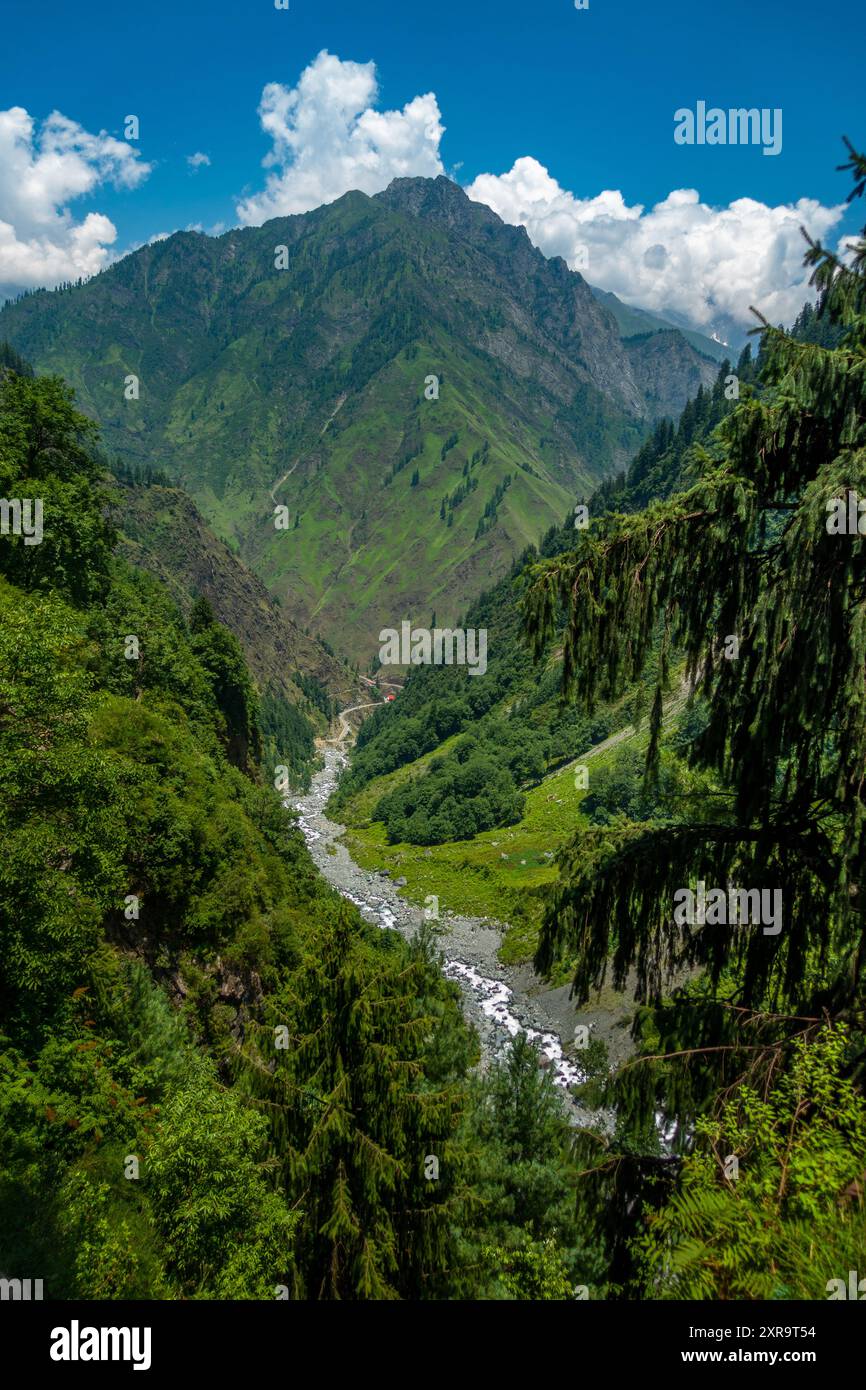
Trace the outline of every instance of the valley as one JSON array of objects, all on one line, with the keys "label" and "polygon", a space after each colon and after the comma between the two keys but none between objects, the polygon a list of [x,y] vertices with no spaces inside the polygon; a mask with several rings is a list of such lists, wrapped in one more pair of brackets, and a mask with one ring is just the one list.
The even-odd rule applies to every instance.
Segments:
[{"label": "valley", "polygon": [[[862,705],[866,552],[826,520],[866,491],[866,240],[849,265],[811,242],[817,300],[730,360],[713,340],[601,291],[445,176],[406,177],[212,236],[186,230],[141,246],[84,281],[24,294],[0,308],[0,494],[45,501],[39,540],[4,525],[0,545],[0,1261],[8,1288],[37,1277],[49,1300],[196,1302],[349,1301],[768,1302],[821,1300],[866,1250],[864,920],[866,714]],[[866,190],[866,157],[848,147],[857,191]],[[657,245],[643,267],[661,273],[666,249]]]}]

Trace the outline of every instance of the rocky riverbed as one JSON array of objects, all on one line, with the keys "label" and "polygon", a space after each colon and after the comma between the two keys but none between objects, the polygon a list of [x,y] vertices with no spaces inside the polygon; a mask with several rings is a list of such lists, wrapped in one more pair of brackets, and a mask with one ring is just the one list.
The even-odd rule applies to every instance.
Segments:
[{"label": "rocky riverbed", "polygon": [[[580,1017],[568,998],[568,989],[545,990],[528,967],[507,968],[497,961],[503,928],[489,920],[443,913],[437,925],[441,933],[444,973],[460,987],[466,1015],[479,1032],[484,1066],[504,1051],[518,1031],[524,1033],[538,1046],[540,1065],[549,1069],[556,1084],[568,1095],[568,1088],[584,1079],[573,1046],[574,1029]],[[396,930],[409,939],[420,928],[423,910],[405,900],[386,872],[364,871],[353,861],[341,839],[344,828],[327,817],[324,810],[346,758],[341,745],[325,750],[324,765],[315,775],[309,792],[292,802],[314,861],[328,882],[358,907],[365,919],[385,929]]]}]

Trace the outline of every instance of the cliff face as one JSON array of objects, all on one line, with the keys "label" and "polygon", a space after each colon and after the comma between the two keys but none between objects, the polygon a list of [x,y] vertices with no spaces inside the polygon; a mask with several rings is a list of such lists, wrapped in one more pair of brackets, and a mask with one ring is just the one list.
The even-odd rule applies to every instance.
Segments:
[{"label": "cliff face", "polygon": [[695,396],[700,386],[711,387],[718,374],[718,364],[691,347],[677,330],[673,329],[669,333],[660,332],[624,340],[624,346],[630,360],[635,381],[655,418],[666,416],[676,419],[689,399]]},{"label": "cliff face", "polygon": [[123,530],[118,551],[132,563],[151,572],[162,581],[185,612],[196,595],[207,597],[218,621],[231,630],[241,643],[251,672],[260,690],[272,689],[295,705],[309,698],[297,681],[312,676],[332,700],[342,705],[362,696],[364,689],[349,670],[314,637],[304,633],[271,596],[263,583],[205,523],[191,497],[180,489],[161,487],[122,487],[118,523]]}]

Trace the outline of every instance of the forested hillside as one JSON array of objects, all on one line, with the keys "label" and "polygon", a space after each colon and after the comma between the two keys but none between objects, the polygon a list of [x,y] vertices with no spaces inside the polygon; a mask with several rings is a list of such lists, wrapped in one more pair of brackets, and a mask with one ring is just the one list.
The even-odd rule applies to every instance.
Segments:
[{"label": "forested hillside", "polygon": [[120,475],[112,496],[119,533],[116,552],[136,567],[156,575],[188,618],[196,601],[205,600],[215,617],[237,637],[260,694],[259,710],[270,765],[284,761],[291,771],[293,785],[306,785],[315,759],[314,736],[324,734],[337,708],[360,701],[364,687],[346,661],[339,661],[327,643],[308,632],[302,632],[232,548],[208,529],[190,496],[164,478],[153,479],[136,469],[134,478],[115,463]]},{"label": "forested hillside", "polygon": [[[549,902],[535,963],[545,971],[564,953],[572,963],[579,998],[610,970],[615,983],[634,970],[643,1007],[635,1027],[643,1055],[613,1080],[619,1127],[602,1163],[597,1144],[580,1142],[596,1168],[590,1180],[609,1232],[614,1267],[628,1288],[646,1286],[658,1297],[823,1297],[831,1272],[857,1266],[866,1236],[861,1184],[866,1144],[863,948],[864,556],[861,535],[830,523],[839,503],[866,494],[865,242],[860,240],[850,266],[814,242],[806,255],[822,297],[819,323],[807,315],[800,338],[764,325],[759,391],[738,405],[670,495],[630,514],[600,516],[571,552],[532,566],[524,607],[527,629],[540,652],[565,613],[563,689],[588,709],[646,674],[661,629],[646,766],[650,786],[657,775],[664,694],[674,654],[684,655],[689,682],[706,715],[687,748],[688,764],[713,780],[714,793],[702,799],[679,798],[647,823],[619,822],[577,834],[558,856],[559,882]],[[696,885],[743,885],[779,896],[779,918],[676,914],[677,894]],[[675,1132],[682,1163],[642,1155],[640,1138],[660,1110]],[[670,973],[685,963],[696,972],[692,981],[667,995]],[[866,160],[852,151],[848,167],[861,194]]]}]

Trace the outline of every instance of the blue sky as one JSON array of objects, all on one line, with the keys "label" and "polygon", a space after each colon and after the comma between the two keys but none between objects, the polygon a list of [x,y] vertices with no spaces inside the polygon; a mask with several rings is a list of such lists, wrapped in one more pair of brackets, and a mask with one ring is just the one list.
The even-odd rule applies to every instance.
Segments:
[{"label": "blue sky", "polygon": [[[4,0],[4,46],[11,57],[0,87],[0,108],[22,107],[39,123],[55,109],[90,133],[105,131],[123,138],[123,117],[134,112],[142,124],[137,147],[152,169],[135,187],[116,187],[102,179],[85,195],[67,203],[76,221],[93,210],[109,218],[116,228],[115,251],[179,227],[234,225],[238,201],[261,193],[267,175],[261,165],[271,146],[256,113],[266,83],[292,88],[323,48],[343,61],[376,64],[379,110],[399,110],[419,95],[434,92],[445,131],[437,150],[444,167],[466,185],[481,174],[505,175],[522,156],[537,161],[561,189],[582,201],[618,189],[626,205],[651,206],[677,189],[695,188],[704,203],[720,208],[746,196],[773,208],[809,197],[827,208],[844,200],[849,187],[833,167],[840,162],[842,133],[866,143],[862,78],[866,22],[861,11],[776,0],[697,7],[685,0],[639,4],[632,0],[590,0],[589,10],[576,11],[572,0],[439,0],[429,5],[403,0],[291,0],[289,11],[276,10],[271,0],[157,0],[133,7],[93,0],[80,7],[56,0]],[[783,108],[784,137],[781,155],[768,158],[756,147],[680,147],[673,142],[673,112],[701,99],[710,105]],[[596,267],[620,293],[624,291],[603,257],[614,254],[599,242]],[[831,240],[859,225],[850,213],[833,225]],[[551,228],[529,232],[547,252],[567,248],[545,243]],[[211,163],[193,173],[185,160],[198,151]]]}]

